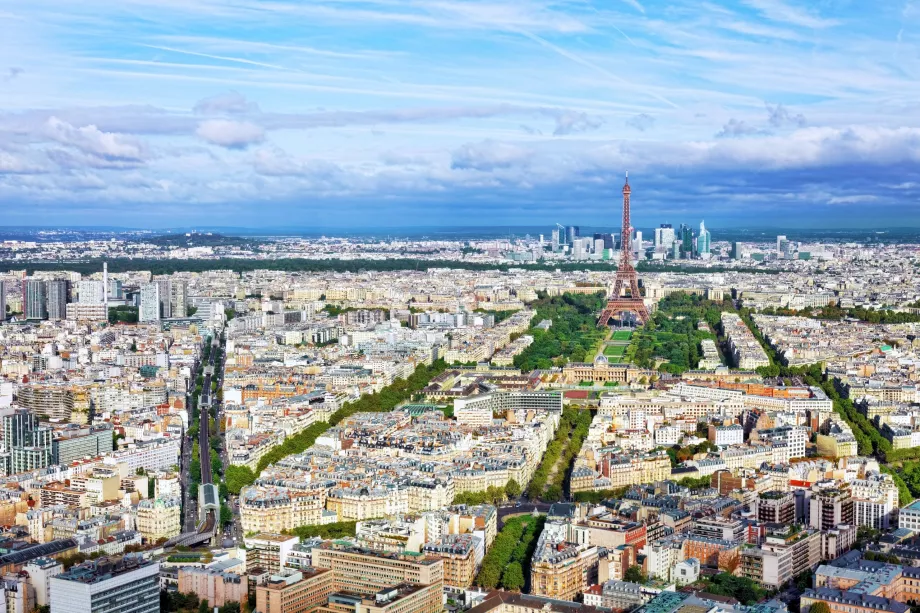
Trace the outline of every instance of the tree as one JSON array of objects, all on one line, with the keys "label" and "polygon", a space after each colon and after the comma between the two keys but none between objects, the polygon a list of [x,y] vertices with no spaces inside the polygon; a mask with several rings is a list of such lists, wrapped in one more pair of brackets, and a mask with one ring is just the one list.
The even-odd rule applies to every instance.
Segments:
[{"label": "tree", "polygon": [[509,590],[518,591],[523,589],[525,582],[525,580],[522,567],[520,563],[515,561],[510,563],[505,569],[501,579],[502,587]]},{"label": "tree", "polygon": [[519,483],[514,479],[510,479],[505,487],[505,493],[509,499],[517,498],[521,493],[521,487]]},{"label": "tree", "polygon": [[832,613],[828,604],[822,601],[818,601],[811,605],[809,609],[809,613]]},{"label": "tree", "polygon": [[207,599],[203,599],[205,600],[200,601],[199,605],[198,610],[199,613],[209,613],[209,608],[208,604],[209,604]]},{"label": "tree", "polygon": [[633,565],[628,568],[624,574],[624,581],[642,584],[646,582],[647,578],[642,572],[641,567],[637,565]]},{"label": "tree", "polygon": [[219,613],[241,613],[241,606],[239,602],[230,602],[219,608]]}]

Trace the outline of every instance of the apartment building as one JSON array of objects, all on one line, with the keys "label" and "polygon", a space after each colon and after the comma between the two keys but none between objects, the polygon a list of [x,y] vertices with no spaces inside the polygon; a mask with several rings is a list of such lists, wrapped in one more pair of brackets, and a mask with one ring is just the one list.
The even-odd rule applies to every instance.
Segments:
[{"label": "apartment building", "polygon": [[383,589],[399,584],[430,585],[437,584],[440,589],[444,582],[444,560],[440,557],[422,554],[403,554],[379,552],[362,548],[348,541],[330,541],[312,549],[313,566],[317,568],[327,568],[333,571],[335,591],[345,591],[365,595],[372,595]]},{"label": "apartment building", "polygon": [[264,584],[256,586],[256,611],[263,613],[306,613],[317,610],[320,606],[325,605],[329,597],[333,592],[333,574],[332,570],[308,568],[294,571],[287,570],[274,574]]}]

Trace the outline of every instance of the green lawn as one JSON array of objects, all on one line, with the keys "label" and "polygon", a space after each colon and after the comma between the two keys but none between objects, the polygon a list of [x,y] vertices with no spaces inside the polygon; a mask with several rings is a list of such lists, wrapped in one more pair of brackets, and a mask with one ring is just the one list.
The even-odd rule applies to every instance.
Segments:
[{"label": "green lawn", "polygon": [[627,346],[623,345],[607,345],[604,350],[604,355],[611,357],[621,357],[626,353]]},{"label": "green lawn", "polygon": [[612,340],[619,341],[629,341],[633,332],[626,330],[620,330],[615,332],[614,330]]}]

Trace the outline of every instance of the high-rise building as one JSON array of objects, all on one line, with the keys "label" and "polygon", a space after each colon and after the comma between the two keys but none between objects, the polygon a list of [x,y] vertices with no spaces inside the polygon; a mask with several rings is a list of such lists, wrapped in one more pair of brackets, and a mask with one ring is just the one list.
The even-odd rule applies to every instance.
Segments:
[{"label": "high-rise building", "polygon": [[593,252],[597,254],[603,253],[604,247],[604,242],[602,238],[596,238],[593,243]]},{"label": "high-rise building", "polygon": [[77,283],[77,291],[78,293],[77,300],[79,304],[102,304],[106,302],[105,285],[102,281],[90,280],[84,280]]},{"label": "high-rise building", "polygon": [[52,280],[47,282],[47,313],[48,319],[55,320],[61,320],[66,319],[66,306],[69,301],[69,281],[63,280]]},{"label": "high-rise building", "polygon": [[551,247],[552,251],[556,251],[560,243],[560,237],[558,229],[553,229],[551,235]]},{"label": "high-rise building", "polygon": [[170,281],[169,285],[170,293],[170,308],[172,317],[186,317],[188,305],[188,293],[186,281]]},{"label": "high-rise building", "polygon": [[578,260],[585,258],[585,246],[583,240],[577,237],[572,243],[573,251],[573,257]]},{"label": "high-rise building", "polygon": [[160,285],[153,283],[141,286],[140,293],[139,322],[152,322],[160,320],[161,314]]},{"label": "high-rise building", "polygon": [[567,226],[567,241],[570,245],[574,243],[575,239],[580,237],[580,226]]},{"label": "high-rise building", "polygon": [[0,279],[0,321],[4,321],[6,318],[6,291],[4,282]]},{"label": "high-rise building", "polygon": [[776,241],[776,250],[778,254],[783,254],[783,244],[787,239],[787,235],[778,235]]},{"label": "high-rise building", "polygon": [[706,259],[711,255],[711,236],[709,231],[705,227],[705,222],[701,220],[699,235],[697,238],[697,251],[700,257]]},{"label": "high-rise building", "polygon": [[854,502],[848,489],[827,489],[812,495],[809,506],[810,514],[809,525],[819,530],[831,530],[842,524],[852,524],[854,519]]},{"label": "high-rise building", "polygon": [[660,227],[655,229],[655,247],[658,248],[670,249],[675,240],[675,233],[671,224],[661,224]]},{"label": "high-rise building", "polygon": [[101,558],[80,564],[50,579],[51,613],[156,613],[160,612],[159,563],[143,559],[140,555],[128,554],[119,559]]},{"label": "high-rise building", "polygon": [[171,298],[171,282],[167,279],[157,279],[152,282],[158,286],[158,295],[160,307],[159,310],[159,318],[168,318],[172,317]]},{"label": "high-rise building", "polygon": [[694,253],[693,242],[693,232],[690,226],[681,223],[678,239],[680,243],[680,256],[684,259],[691,259]]},{"label": "high-rise building", "polygon": [[643,236],[642,231],[635,231],[635,240],[633,246],[635,252],[639,254],[643,254],[643,245],[642,247]]},{"label": "high-rise building", "polygon": [[15,474],[50,466],[52,462],[52,429],[46,426],[40,426],[38,419],[33,413],[26,409],[18,409],[2,417],[3,435],[3,440],[5,451],[0,457],[0,462],[7,475]]},{"label": "high-rise building", "polygon": [[122,283],[121,280],[115,279],[111,279],[107,281],[108,293],[108,298],[114,298],[119,299],[123,297]]},{"label": "high-rise building", "polygon": [[41,280],[31,279],[23,280],[22,286],[23,300],[23,311],[26,319],[43,320],[48,318],[47,305],[47,287],[45,282]]}]

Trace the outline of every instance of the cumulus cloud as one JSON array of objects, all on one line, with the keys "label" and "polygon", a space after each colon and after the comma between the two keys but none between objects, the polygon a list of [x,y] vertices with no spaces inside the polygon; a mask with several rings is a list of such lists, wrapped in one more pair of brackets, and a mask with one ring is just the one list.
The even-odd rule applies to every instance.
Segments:
[{"label": "cumulus cloud", "polygon": [[265,137],[265,131],[262,127],[250,122],[221,119],[213,119],[201,122],[195,132],[198,137],[211,144],[232,149],[244,149],[249,146],[263,142]]},{"label": "cumulus cloud", "polygon": [[138,139],[132,136],[102,131],[94,125],[87,125],[78,128],[55,117],[50,117],[44,125],[44,137],[66,146],[71,147],[85,154],[108,160],[115,160],[140,162],[148,159],[148,153],[144,144]]},{"label": "cumulus cloud", "polygon": [[454,151],[451,158],[451,167],[455,169],[485,171],[490,171],[501,168],[508,168],[527,164],[533,153],[530,149],[512,144],[490,140],[482,141],[484,142],[466,144]]},{"label": "cumulus cloud", "polygon": [[716,135],[716,138],[730,138],[766,134],[766,132],[742,120],[731,118]]},{"label": "cumulus cloud", "polygon": [[603,120],[599,117],[589,115],[583,112],[569,111],[558,111],[554,116],[556,123],[554,132],[554,136],[565,135],[593,130],[598,128],[603,124]]},{"label": "cumulus cloud", "polygon": [[792,115],[781,103],[774,106],[767,104],[766,108],[769,116],[768,120],[771,126],[778,128],[787,126],[804,127],[807,123],[806,118],[801,114]]},{"label": "cumulus cloud", "polygon": [[260,110],[258,105],[254,102],[250,101],[241,94],[233,90],[202,99],[195,106],[193,110],[196,114],[209,115],[235,114],[256,113]]},{"label": "cumulus cloud", "polygon": [[645,113],[641,113],[629,119],[625,122],[627,126],[632,127],[640,131],[644,131],[651,128],[654,124],[655,118]]},{"label": "cumulus cloud", "polygon": [[22,154],[0,151],[0,175],[7,174],[30,174],[43,172],[47,170],[44,166],[24,154]]}]

